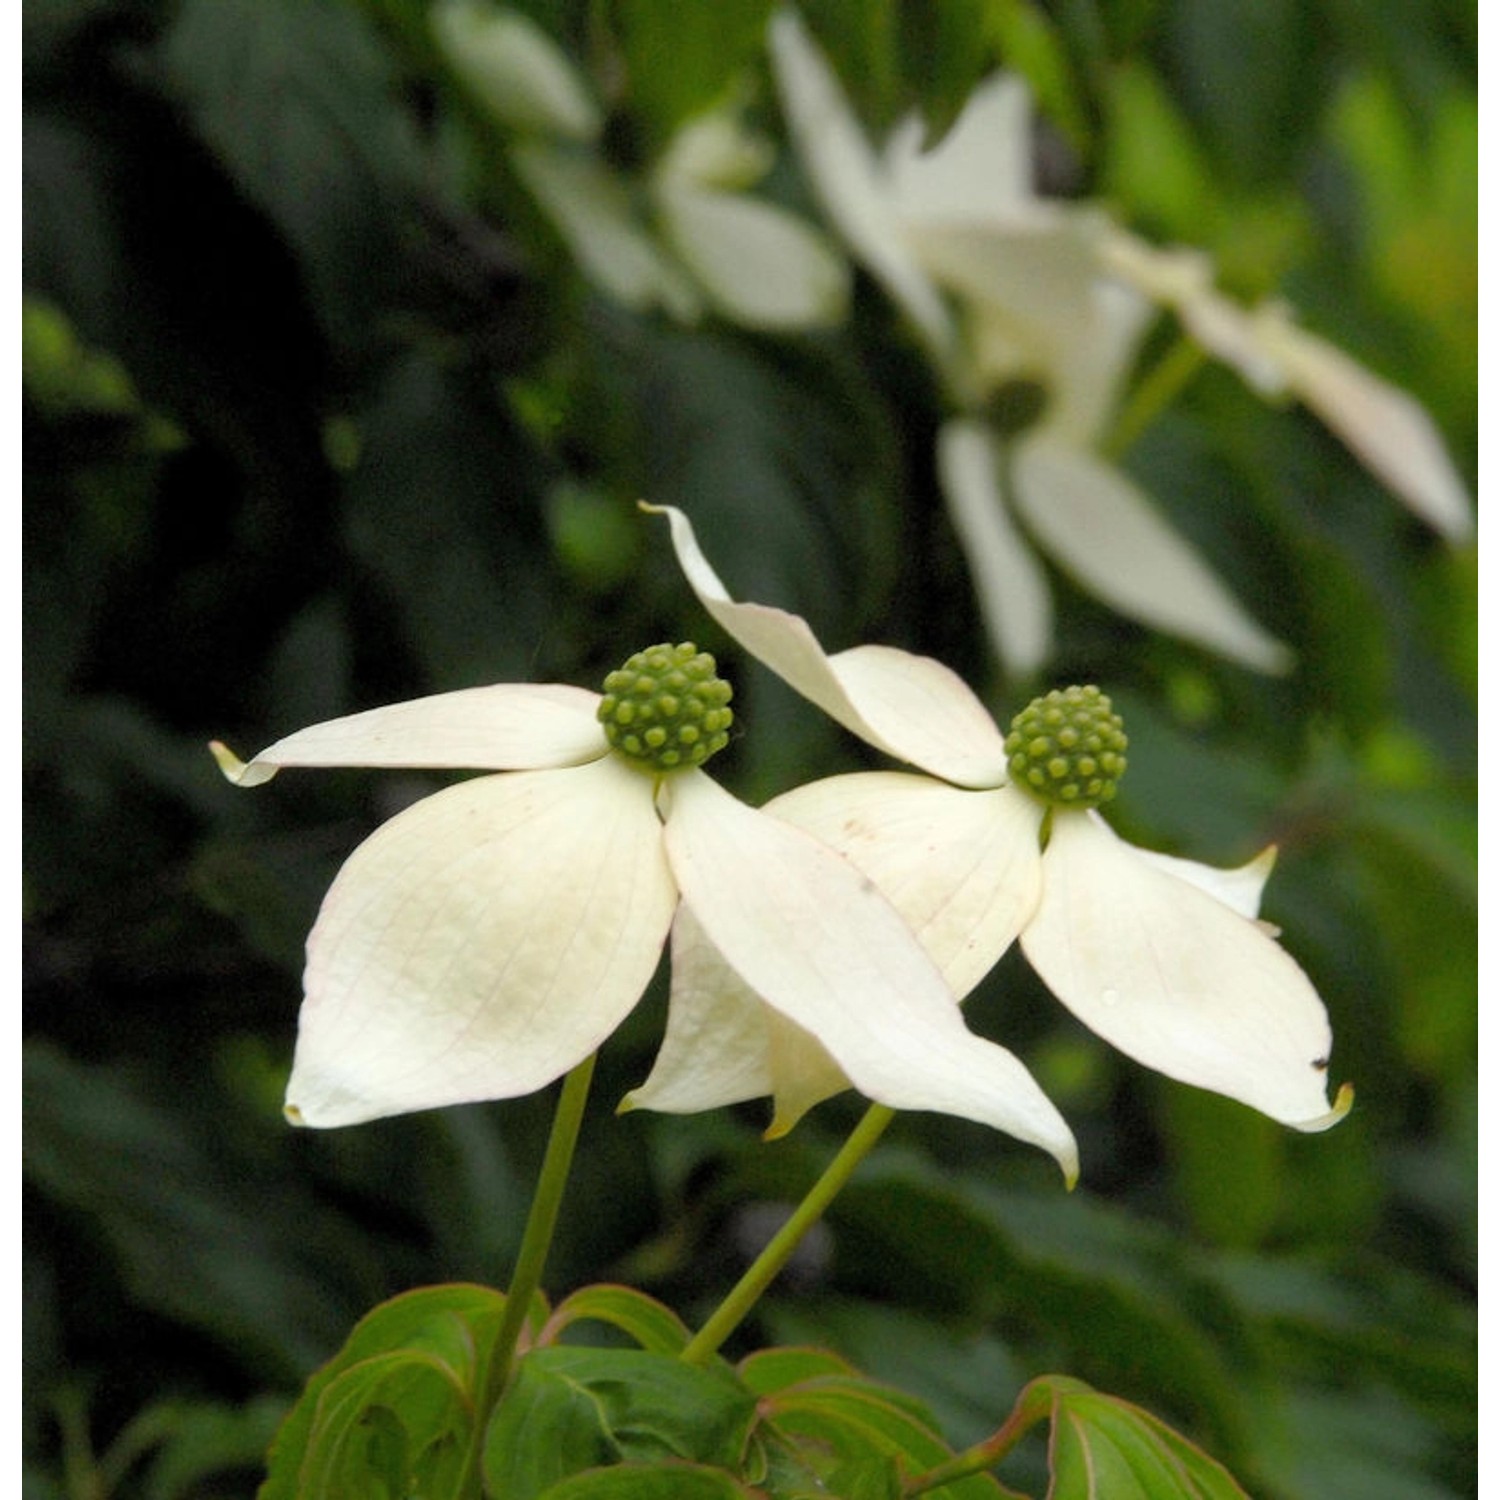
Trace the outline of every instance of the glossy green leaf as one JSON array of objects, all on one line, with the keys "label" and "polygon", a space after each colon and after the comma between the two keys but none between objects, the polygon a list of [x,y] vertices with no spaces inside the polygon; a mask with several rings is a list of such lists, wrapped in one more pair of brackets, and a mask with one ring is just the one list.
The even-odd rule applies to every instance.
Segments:
[{"label": "glossy green leaf", "polygon": [[742,1360],[737,1368],[738,1375],[748,1388],[760,1395],[772,1394],[813,1379],[831,1376],[847,1376],[855,1373],[851,1366],[834,1354],[818,1349],[777,1347],[758,1351]]},{"label": "glossy green leaf", "polygon": [[1048,1500],[1248,1500],[1245,1492],[1222,1465],[1149,1413],[1125,1401],[1092,1390],[1081,1382],[1061,1377],[1042,1377],[1023,1392],[1017,1410],[1048,1400],[1052,1425],[1051,1454],[1053,1481]]},{"label": "glossy green leaf", "polygon": [[[394,1499],[416,1493],[438,1500],[457,1499],[457,1484],[472,1435],[472,1408],[451,1367],[433,1356],[401,1351],[373,1356],[342,1372],[320,1393],[305,1453],[295,1470],[294,1487],[283,1492],[305,1500],[338,1500],[355,1494]],[[269,1483],[261,1492],[262,1500],[282,1492]]]},{"label": "glossy green leaf", "polygon": [[371,1472],[447,1475],[455,1449],[461,1460],[472,1420],[471,1398],[502,1315],[504,1296],[486,1287],[457,1284],[416,1289],[381,1305],[359,1322],[340,1352],[313,1377],[279,1432],[272,1449],[269,1473],[258,1500],[299,1500],[315,1478],[333,1500],[354,1473]]},{"label": "glossy green leaf", "polygon": [[494,1494],[510,1500],[531,1500],[573,1473],[616,1462],[680,1460],[727,1466],[738,1460],[755,1416],[755,1398],[722,1368],[695,1368],[667,1355],[638,1351],[553,1346],[524,1356],[487,1432],[484,1459],[486,1483]]},{"label": "glossy green leaf", "polygon": [[669,1355],[679,1354],[690,1338],[690,1331],[677,1315],[659,1302],[630,1287],[602,1284],[580,1289],[561,1301],[554,1310],[541,1336],[542,1343],[554,1343],[564,1330],[579,1323],[600,1322],[614,1327],[627,1335],[642,1349],[651,1353]]}]

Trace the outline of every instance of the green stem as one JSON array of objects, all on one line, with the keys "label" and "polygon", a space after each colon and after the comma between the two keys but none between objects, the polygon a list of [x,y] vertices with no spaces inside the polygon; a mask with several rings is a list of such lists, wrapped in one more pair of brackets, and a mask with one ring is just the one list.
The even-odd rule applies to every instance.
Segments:
[{"label": "green stem", "polygon": [[568,1177],[596,1062],[596,1054],[587,1058],[566,1075],[496,1338],[482,1370],[475,1402],[475,1431],[457,1493],[478,1498],[482,1493],[479,1459],[490,1415],[504,1390],[512,1367],[516,1346],[542,1276]]},{"label": "green stem", "polygon": [[1140,436],[1175,399],[1196,374],[1205,361],[1204,351],[1192,340],[1182,337],[1152,368],[1135,388],[1102,447],[1105,455],[1116,460],[1123,456]]},{"label": "green stem", "polygon": [[[971,1476],[987,1472],[998,1464],[1040,1420],[1048,1416],[1052,1408],[1052,1386],[1046,1376],[1027,1384],[1006,1422],[990,1437],[926,1472],[906,1480],[901,1487],[902,1500],[909,1500]],[[1002,1495],[1009,1500],[1026,1500],[1005,1486],[999,1486]]]},{"label": "green stem", "polygon": [[682,1352],[681,1359],[691,1364],[701,1364],[714,1354],[740,1324],[789,1259],[805,1234],[815,1224],[893,1119],[894,1111],[884,1105],[873,1104],[801,1203]]}]

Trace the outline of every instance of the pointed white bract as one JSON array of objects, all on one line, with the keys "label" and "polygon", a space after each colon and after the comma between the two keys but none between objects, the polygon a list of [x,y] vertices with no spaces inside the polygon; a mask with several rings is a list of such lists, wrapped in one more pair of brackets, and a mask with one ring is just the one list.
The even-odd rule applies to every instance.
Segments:
[{"label": "pointed white bract", "polygon": [[773,18],[770,30],[771,50],[783,107],[802,161],[822,205],[852,251],[880,281],[925,340],[930,353],[942,362],[951,356],[957,336],[941,296],[908,250],[895,218],[884,173],[831,72],[794,11],[784,10]]},{"label": "pointed white bract", "polygon": [[431,25],[435,41],[461,79],[483,106],[511,129],[582,142],[595,141],[603,125],[603,114],[567,58],[536,23],[520,12],[499,9],[469,0],[444,0],[431,11]]},{"label": "pointed white bract", "polygon": [[1043,894],[1036,913],[1020,935],[1024,953],[1054,994],[1090,1029],[1142,1064],[1171,1077],[1236,1099],[1291,1127],[1312,1132],[1330,1127],[1347,1112],[1347,1098],[1329,1108],[1326,1082],[1332,1039],[1325,1009],[1303,971],[1261,927],[1201,889],[1152,864],[1087,812],[1058,813],[1043,860]]},{"label": "pointed white bract", "polygon": [[[220,744],[213,753],[230,781],[256,786],[287,766],[335,765],[479,768],[496,771],[427,796],[378,829],[348,858],[327,896],[308,942],[305,995],[285,1112],[294,1123],[333,1127],[441,1105],[515,1096],[547,1085],[596,1050],[640,999],[675,921],[672,1023],[651,1078],[626,1104],[681,1111],[773,1094],[779,1134],[819,1100],[849,1085],[894,1108],[939,1110],[992,1125],[1051,1152],[1072,1181],[1077,1151],[1067,1126],[1017,1059],[966,1031],[945,974],[888,898],[830,842],[740,803],[698,770],[642,771],[611,750],[597,716],[601,698],[577,688],[520,684],[441,694],[312,726],[280,741],[245,764]],[[854,693],[891,717],[957,695],[958,715],[994,727],[958,681],[934,662],[907,673],[903,654],[868,647],[852,654]],[[1013,927],[1013,917],[959,904],[926,920],[947,929]]]},{"label": "pointed white bract", "polygon": [[[1260,894],[1275,858],[1271,849],[1239,870],[1221,870],[1136,849],[1116,837],[1095,811],[1044,806],[1007,780],[1003,764],[987,782],[958,785],[890,773],[832,778],[772,800],[763,813],[799,825],[862,871],[917,935],[956,996],[966,996],[1017,936],[1034,969],[1078,1019],[1128,1055],[1167,1076],[1227,1095],[1301,1131],[1322,1130],[1343,1118],[1353,1099],[1347,1084],[1330,1107],[1326,1094],[1331,1035],[1326,1011],[1312,984],[1258,918]],[[669,511],[672,539],[687,578],[727,631],[749,647],[773,615],[783,636],[799,641],[796,676],[782,670],[777,651],[755,653],[816,702],[827,680],[809,654],[823,652],[798,616],[733,601],[701,553],[686,520]],[[712,934],[718,953],[699,952],[690,985],[673,991],[674,1068],[686,1068],[709,1006],[738,1003],[711,972],[731,952]],[[803,1098],[815,1089],[803,1079],[784,1083],[767,1039],[761,1064],[735,1084]],[[840,722],[879,748],[889,748],[865,729],[867,705],[858,684],[841,681]],[[882,647],[885,676],[911,671],[915,683],[927,681],[929,660]],[[833,1061],[866,1092],[837,1046],[828,1046]],[[836,1086],[820,1062],[819,1090]],[[824,658],[823,674],[851,652]]]},{"label": "pointed white bract", "polygon": [[657,966],[677,901],[648,780],[608,755],[585,766],[477,778],[432,794],[382,826],[351,855],[328,893],[309,939],[304,1002],[286,1108],[302,1124],[339,1125],[440,1105],[516,1096],[545,1086],[594,1051],[633,1008]]},{"label": "pointed white bract", "polygon": [[770,815],[754,813],[701,775],[673,782],[665,842],[686,903],[730,968],[771,1008],[817,1040],[861,1094],[894,1108],[934,1110],[980,1121],[1052,1152],[1070,1178],[1077,1174],[1071,1134],[1054,1107],[1014,1056],[967,1031],[953,997],[930,957],[912,941],[910,929],[873,881],[822,843]]},{"label": "pointed white bract", "polygon": [[679,509],[641,504],[644,511],[667,516],[678,561],[705,610],[748,651],[853,733],[888,753],[960,785],[988,785],[1004,773],[1003,739],[987,712],[960,677],[936,660],[871,645],[828,656],[805,620],[782,609],[734,601],[703,554],[688,518]]},{"label": "pointed white bract", "polygon": [[1266,673],[1283,672],[1292,664],[1289,651],[1254,622],[1195,551],[1167,525],[1146,496],[1127,475],[1082,449],[1040,435],[1015,447],[1010,470],[1016,505],[1031,533],[1076,581],[1124,615],[1196,642]]},{"label": "pointed white bract", "polygon": [[573,765],[599,758],[604,741],[596,715],[598,694],[562,684],[498,684],[425,697],[354,714],[303,729],[273,744],[245,764],[216,742],[215,755],[227,778],[241,786],[261,785],[285,767],[377,767],[419,769],[534,769]]},{"label": "pointed white bract", "polygon": [[937,436],[937,473],[950,518],[966,555],[980,610],[999,658],[1009,674],[1024,678],[1041,669],[1050,655],[1053,625],[1052,592],[1038,559],[1014,521],[1001,489],[999,441],[983,422],[960,417],[946,423]]}]

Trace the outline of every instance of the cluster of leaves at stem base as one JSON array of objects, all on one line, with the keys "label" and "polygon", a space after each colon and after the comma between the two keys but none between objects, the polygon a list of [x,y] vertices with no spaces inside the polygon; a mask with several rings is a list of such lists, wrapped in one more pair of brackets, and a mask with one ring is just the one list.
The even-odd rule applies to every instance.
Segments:
[{"label": "cluster of leaves at stem base", "polygon": [[[690,1332],[670,1310],[630,1287],[591,1285],[549,1310],[540,1300],[530,1313],[528,1345],[492,1412],[476,1412],[505,1298],[481,1286],[453,1284],[416,1289],[384,1303],[361,1320],[340,1352],[313,1377],[277,1435],[259,1500],[329,1500],[354,1495],[381,1500],[417,1495],[437,1500],[763,1500],[817,1495],[869,1500],[925,1495],[961,1500],[1017,1495],[989,1473],[1037,1421],[1052,1422],[1050,1499],[1242,1500],[1244,1493],[1221,1466],[1147,1412],[1064,1377],[1043,1377],[1026,1386],[1007,1421],[987,1440],[959,1454],[949,1448],[923,1404],[895,1388],[869,1380],[831,1352],[798,1347],[762,1349],[732,1366],[718,1358],[699,1366],[681,1359]],[[567,1331],[586,1331],[596,1343],[561,1342]]]}]

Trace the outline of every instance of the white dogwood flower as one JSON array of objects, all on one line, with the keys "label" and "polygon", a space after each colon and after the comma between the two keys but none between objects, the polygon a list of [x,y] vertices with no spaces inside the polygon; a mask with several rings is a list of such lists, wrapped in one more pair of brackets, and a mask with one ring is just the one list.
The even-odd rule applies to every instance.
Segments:
[{"label": "white dogwood flower", "polygon": [[[1071,1180],[1077,1152],[1066,1125],[1017,1058],[966,1030],[950,988],[889,901],[848,861],[804,832],[741,804],[699,769],[728,740],[730,690],[709,656],[688,644],[648,648],[606,678],[604,696],[564,685],[499,685],[436,695],[318,724],[281,740],[245,764],[216,742],[213,753],[232,782],[257,786],[288,766],[349,766],[492,770],[424,798],[379,828],[347,860],[324,901],[308,942],[305,994],[285,1111],[295,1123],[329,1127],[448,1104],[516,1096],[547,1085],[593,1052],[633,1008],[654,972],[675,917],[758,997],[765,1024],[811,1036],[856,1087],[891,1108],[937,1110],[984,1122],[1052,1152]],[[720,1055],[733,1055],[740,1038],[703,1038]]]},{"label": "white dogwood flower", "polygon": [[[1073,689],[1037,700],[1004,736],[963,682],[936,661],[869,645],[828,656],[802,618],[776,608],[734,601],[702,554],[687,518],[668,508],[674,547],[690,584],[715,621],[799,691],[873,745],[932,774],[872,773],[819,781],[775,800],[764,810],[843,852],[900,910],[960,998],[969,993],[1015,939],[1056,997],[1084,1024],[1132,1058],[1172,1078],[1224,1094],[1302,1131],[1324,1130],[1345,1115],[1353,1097],[1346,1085],[1330,1107],[1326,1089],[1331,1033],[1325,1007],[1305,974],[1256,916],[1272,852],[1233,872],[1136,849],[1113,833],[1097,812],[1124,770],[1124,731],[1097,689]],[[753,988],[726,982],[701,948],[683,966],[661,1055],[665,1077],[652,1076],[631,1100],[664,1109],[677,1105],[676,1080],[693,1079],[692,1109],[714,1103],[715,1078],[706,1040],[732,1029],[753,1002]],[[776,1088],[778,1127],[843,1084],[834,1058],[818,1057],[791,1075],[767,1038],[757,1070],[741,1054],[733,1077],[722,1069],[716,1085],[731,1096],[769,1079]]]},{"label": "white dogwood flower", "polygon": [[591,281],[617,300],[635,309],[659,308],[680,321],[692,322],[710,310],[746,327],[783,332],[838,323],[848,310],[848,266],[821,234],[792,214],[746,192],[771,166],[770,144],[746,131],[728,106],[689,120],[639,180],[613,166],[599,148],[605,115],[562,50],[531,20],[516,12],[460,0],[450,0],[433,10],[433,35],[466,87],[512,135],[510,162]]},{"label": "white dogwood flower", "polygon": [[1000,74],[980,85],[938,147],[923,152],[921,122],[907,119],[879,157],[866,139],[830,67],[796,15],[786,10],[772,22],[773,57],[791,133],[822,205],[853,251],[905,312],[964,415],[947,422],[938,439],[938,479],[967,557],[980,606],[1001,661],[1017,675],[1037,670],[1050,654],[1053,634],[1051,589],[1032,548],[1040,549],[1084,588],[1127,617],[1196,642],[1262,671],[1284,670],[1287,651],[1249,616],[1197,552],[1171,529],[1139,486],[1101,451],[1149,317],[1150,304],[1101,270],[1100,245],[1112,229],[1097,208],[1043,200],[1031,188],[1030,102],[1022,80]]}]

